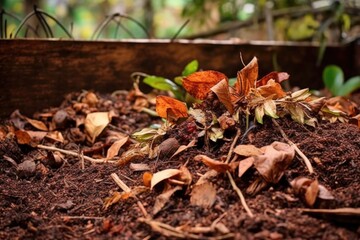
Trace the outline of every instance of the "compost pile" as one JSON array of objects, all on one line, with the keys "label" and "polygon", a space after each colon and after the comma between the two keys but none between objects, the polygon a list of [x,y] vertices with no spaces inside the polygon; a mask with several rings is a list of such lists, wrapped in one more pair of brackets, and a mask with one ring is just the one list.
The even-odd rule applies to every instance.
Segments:
[{"label": "compost pile", "polygon": [[257,59],[255,58],[239,72],[235,84],[230,86],[228,78],[224,74],[214,71],[193,72],[179,79],[184,89],[175,88],[175,99],[168,95],[144,94],[135,82],[132,91],[117,91],[110,95],[101,95],[91,91],[69,94],[60,106],[44,110],[30,118],[16,110],[9,119],[3,120],[0,130],[0,216],[0,239],[172,239],[176,238],[199,239],[355,239],[359,236],[360,209],[360,121],[358,105],[344,98],[322,98],[312,96],[307,88],[285,93],[280,83],[288,79],[288,74],[273,72],[259,79]]}]

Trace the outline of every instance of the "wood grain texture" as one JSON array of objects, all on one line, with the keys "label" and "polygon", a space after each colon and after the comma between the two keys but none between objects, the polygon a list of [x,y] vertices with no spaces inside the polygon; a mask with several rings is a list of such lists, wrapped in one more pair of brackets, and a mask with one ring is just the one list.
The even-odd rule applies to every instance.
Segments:
[{"label": "wood grain texture", "polygon": [[103,93],[109,93],[121,89],[129,89],[132,85],[130,77],[131,73],[138,71],[172,78],[181,72],[186,63],[194,59],[198,60],[202,69],[206,70],[213,69],[224,73],[229,77],[236,77],[236,72],[242,68],[239,53],[241,52],[245,63],[249,62],[253,56],[257,56],[259,60],[260,77],[273,70],[273,63],[275,58],[282,71],[290,73],[290,82],[291,86],[308,87],[313,89],[322,87],[321,75],[323,67],[328,64],[338,64],[343,68],[346,76],[352,76],[359,73],[359,61],[355,53],[360,51],[355,41],[342,47],[330,46],[326,50],[323,62],[318,68],[315,64],[318,50],[317,46],[303,44],[298,46],[286,45],[275,45],[256,43],[203,42],[179,41],[171,43],[164,41],[141,42],[135,41],[131,42],[99,41],[23,40],[0,40],[0,84],[1,88],[0,101],[0,118],[7,117],[15,108],[28,115],[47,107],[59,105],[65,94],[73,91],[94,90]]}]

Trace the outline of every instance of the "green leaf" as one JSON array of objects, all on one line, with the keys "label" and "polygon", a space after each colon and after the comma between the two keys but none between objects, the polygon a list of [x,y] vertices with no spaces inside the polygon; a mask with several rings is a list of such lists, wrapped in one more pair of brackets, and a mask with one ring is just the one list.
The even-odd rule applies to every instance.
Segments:
[{"label": "green leaf", "polygon": [[347,80],[343,86],[339,89],[338,94],[340,96],[344,96],[348,95],[357,90],[360,89],[360,76],[355,76],[357,77],[353,77]]},{"label": "green leaf", "polygon": [[152,139],[158,134],[158,130],[150,128],[145,128],[141,130],[141,131],[133,133],[132,136],[134,138],[140,141],[147,141]]},{"label": "green leaf", "polygon": [[172,81],[168,79],[162,77],[154,76],[148,76],[144,78],[143,82],[148,85],[155,89],[173,92],[176,98],[180,100],[184,99],[183,98],[181,90],[178,85],[177,85]]},{"label": "green leaf", "polygon": [[179,76],[178,76],[174,78],[174,82],[180,86],[182,86],[183,77]]},{"label": "green leaf", "polygon": [[197,71],[198,69],[199,64],[197,60],[194,60],[192,61],[187,64],[182,72],[182,76],[187,76]]},{"label": "green leaf", "polygon": [[323,74],[323,81],[325,85],[325,87],[333,94],[331,95],[337,96],[339,95],[339,91],[343,84],[344,80],[344,74],[341,68],[335,65],[330,65],[325,68]]}]

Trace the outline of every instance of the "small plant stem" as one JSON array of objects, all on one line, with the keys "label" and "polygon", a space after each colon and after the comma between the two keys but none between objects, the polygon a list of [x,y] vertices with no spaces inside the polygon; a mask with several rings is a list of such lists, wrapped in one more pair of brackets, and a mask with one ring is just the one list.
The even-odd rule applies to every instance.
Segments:
[{"label": "small plant stem", "polygon": [[295,150],[303,160],[308,169],[311,175],[314,171],[312,165],[310,161],[300,149],[288,138],[286,134],[282,129],[281,127],[275,119],[272,119],[273,123],[275,124],[282,136],[287,142],[290,146],[293,146]]},{"label": "small plant stem", "polygon": [[229,163],[230,160],[235,146],[238,139],[241,133],[240,127],[239,129],[238,127],[236,134],[232,143],[229,150],[226,161],[225,162],[225,163]]},{"label": "small plant stem", "polygon": [[[124,192],[129,193],[131,192],[131,190],[119,177],[116,173],[112,173],[111,176],[112,178],[115,182]],[[139,200],[135,197],[137,200],[137,204],[140,210],[144,216],[146,218],[150,217],[149,216],[145,208],[140,200]]]},{"label": "small plant stem", "polygon": [[[79,153],[77,152],[72,151],[68,150],[61,149],[56,147],[42,145],[40,144],[36,146],[38,148],[51,151],[57,151],[67,155],[78,157],[79,157]],[[93,163],[113,163],[115,164],[119,162],[114,160],[96,159],[87,156],[83,156],[83,159],[86,160],[87,160]]]},{"label": "small plant stem", "polygon": [[154,111],[148,108],[142,108],[141,111],[146,113],[150,115],[150,116],[157,117],[158,117],[158,114]]},{"label": "small plant stem", "polygon": [[228,177],[233,188],[235,190],[239,197],[242,205],[246,211],[248,215],[252,218],[254,217],[254,216],[247,204],[245,198],[242,193],[240,189],[237,186],[230,172],[229,171],[225,172],[227,173]]},{"label": "small plant stem", "polygon": [[85,216],[81,215],[83,216],[61,216],[61,218],[66,219],[76,219],[91,220],[102,220],[105,218],[103,217],[97,217]]}]

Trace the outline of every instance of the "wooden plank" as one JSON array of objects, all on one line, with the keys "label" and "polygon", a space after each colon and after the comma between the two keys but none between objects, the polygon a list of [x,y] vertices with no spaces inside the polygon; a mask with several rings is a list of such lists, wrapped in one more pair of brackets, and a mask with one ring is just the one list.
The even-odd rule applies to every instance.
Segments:
[{"label": "wooden plank", "polygon": [[107,93],[120,89],[129,89],[132,85],[130,78],[131,73],[138,71],[172,78],[181,72],[186,63],[194,59],[198,59],[202,69],[211,69],[220,71],[231,77],[236,76],[236,72],[241,69],[242,65],[239,56],[240,51],[246,64],[254,56],[259,57],[260,76],[273,70],[273,63],[275,58],[282,71],[287,71],[291,76],[290,84],[294,86],[316,88],[322,87],[321,74],[323,67],[328,64],[338,64],[344,69],[346,76],[351,76],[359,73],[359,69],[355,65],[356,60],[354,43],[343,46],[329,46],[326,50],[323,63],[318,68],[315,64],[319,47],[310,44],[290,45],[276,45],[260,42],[241,43],[226,41],[211,42],[185,41],[170,42],[166,40],[150,41],[125,41],[121,42],[109,41],[100,41],[36,40],[15,39],[11,40],[0,40],[0,82],[2,91],[0,97],[0,117],[6,117],[17,108],[24,114],[31,114],[46,107],[56,106],[62,101],[64,94],[84,89]]}]

